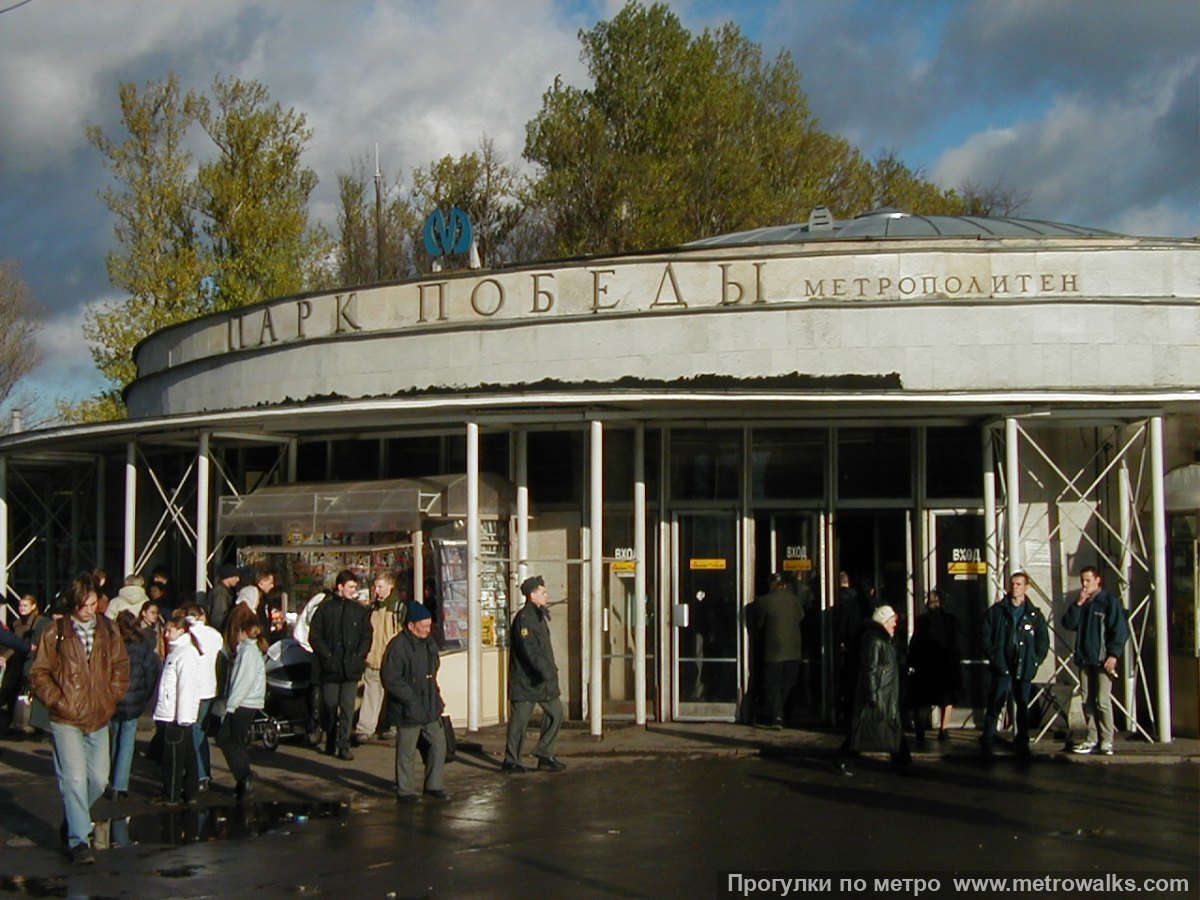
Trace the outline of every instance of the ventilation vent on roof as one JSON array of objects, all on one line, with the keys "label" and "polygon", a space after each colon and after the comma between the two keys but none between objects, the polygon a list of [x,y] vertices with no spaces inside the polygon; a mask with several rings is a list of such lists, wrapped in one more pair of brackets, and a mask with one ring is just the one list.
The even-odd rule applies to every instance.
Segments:
[{"label": "ventilation vent on roof", "polygon": [[834,220],[828,208],[824,206],[817,206],[811,210],[808,222],[808,228],[810,232],[834,231]]}]

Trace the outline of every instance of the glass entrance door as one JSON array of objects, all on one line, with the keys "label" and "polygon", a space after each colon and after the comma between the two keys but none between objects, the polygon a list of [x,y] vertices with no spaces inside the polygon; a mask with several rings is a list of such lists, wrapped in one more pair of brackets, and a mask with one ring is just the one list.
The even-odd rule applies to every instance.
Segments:
[{"label": "glass entrance door", "polygon": [[[823,677],[821,578],[821,516],[814,512],[762,512],[755,514],[754,553],[754,590],[756,598],[769,591],[771,574],[782,573],[789,580],[791,589],[799,596],[805,609],[805,615],[801,623],[801,636],[803,657],[796,686],[785,702],[784,717],[788,723],[797,723],[820,713],[824,694]],[[761,683],[761,662],[755,633],[748,635],[749,694],[756,705],[760,699],[755,693]]]},{"label": "glass entrance door", "polygon": [[[974,511],[936,511],[931,513],[933,525],[932,569],[928,583],[939,590],[945,610],[957,617],[965,645],[960,648],[965,662],[964,673],[968,705],[978,707],[986,705],[986,690],[988,685],[986,657],[982,647],[983,620],[995,592],[991,587],[997,574],[988,571],[984,515]],[[918,606],[918,613],[924,609],[923,597]]]},{"label": "glass entrance door", "polygon": [[868,610],[887,603],[903,616],[909,607],[909,599],[912,565],[908,518],[904,510],[861,511],[848,510],[839,513],[835,526],[835,550],[836,568],[849,574],[852,586],[862,597],[862,608]]},{"label": "glass entrance door", "polygon": [[718,512],[676,513],[672,523],[674,553],[673,654],[675,660],[674,685],[674,717],[679,720],[735,720],[737,711],[740,678],[739,601],[740,568],[738,519],[732,511]]},{"label": "glass entrance door", "polygon": [[[634,525],[632,513],[613,513],[604,516],[603,532],[605,567],[605,605],[603,615],[604,642],[603,673],[604,680],[603,713],[605,718],[633,718],[636,710],[635,643],[637,625],[645,623],[647,709],[653,714],[657,692],[654,649],[657,645],[654,604],[646,601],[655,594],[655,553],[647,552],[647,597],[637,598],[635,590]],[[653,536],[657,528],[657,518],[651,515],[647,524],[647,536]]]}]

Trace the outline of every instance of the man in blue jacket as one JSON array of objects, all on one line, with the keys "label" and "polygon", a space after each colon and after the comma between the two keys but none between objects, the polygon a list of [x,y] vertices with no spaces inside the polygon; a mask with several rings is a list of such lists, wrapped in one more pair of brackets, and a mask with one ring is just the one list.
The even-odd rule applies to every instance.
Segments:
[{"label": "man in blue jacket", "polygon": [[1084,714],[1087,730],[1086,740],[1073,748],[1075,753],[1113,755],[1114,730],[1111,695],[1118,665],[1128,638],[1128,627],[1124,608],[1118,598],[1103,588],[1103,580],[1095,566],[1086,566],[1080,572],[1081,590],[1073,603],[1068,606],[1061,619],[1063,627],[1077,632],[1073,658],[1079,668]]},{"label": "man in blue jacket", "polygon": [[1016,733],[1013,749],[1020,756],[1030,756],[1028,732],[1028,706],[1033,678],[1049,650],[1049,630],[1043,614],[1027,597],[1029,578],[1023,571],[1010,575],[1008,595],[987,610],[984,618],[982,643],[992,677],[992,689],[986,711],[981,743],[981,752],[985,758],[991,756],[998,716],[1010,691],[1014,700]]}]

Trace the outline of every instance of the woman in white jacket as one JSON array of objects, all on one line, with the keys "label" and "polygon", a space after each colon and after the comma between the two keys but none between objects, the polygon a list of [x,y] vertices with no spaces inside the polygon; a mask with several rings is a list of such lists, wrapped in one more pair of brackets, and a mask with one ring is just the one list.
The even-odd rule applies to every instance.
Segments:
[{"label": "woman in white jacket", "polygon": [[165,635],[169,648],[160,680],[153,720],[163,728],[163,794],[150,802],[173,805],[182,801],[195,802],[199,792],[198,768],[193,735],[199,712],[204,675],[202,667],[200,644],[190,632],[190,622],[181,610],[176,612],[166,624]]},{"label": "woman in white jacket", "polygon": [[252,773],[247,750],[251,724],[257,714],[264,708],[266,693],[266,673],[260,623],[249,619],[241,629],[230,674],[225,704],[226,712],[221,724],[217,742],[225,757],[229,769],[236,781],[236,796],[239,803],[249,799],[252,793],[251,779]]}]

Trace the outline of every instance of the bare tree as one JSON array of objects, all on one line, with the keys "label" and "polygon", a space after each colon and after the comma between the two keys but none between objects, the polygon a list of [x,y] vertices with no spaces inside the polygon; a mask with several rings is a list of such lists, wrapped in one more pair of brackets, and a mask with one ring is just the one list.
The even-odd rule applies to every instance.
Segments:
[{"label": "bare tree", "polygon": [[21,379],[41,361],[41,349],[35,340],[42,323],[43,311],[20,274],[18,264],[12,261],[1,261],[0,266],[0,407],[9,400]]},{"label": "bare tree", "polygon": [[965,182],[958,191],[967,207],[968,214],[984,216],[1013,216],[1020,212],[1030,201],[1032,194],[1031,190],[1023,190],[1006,185],[1002,176],[989,186],[978,182]]}]

